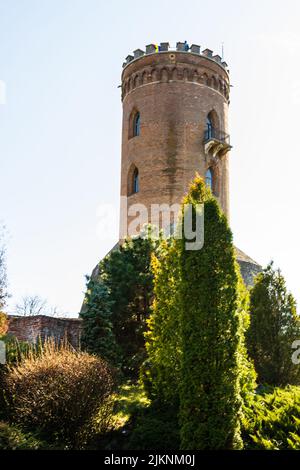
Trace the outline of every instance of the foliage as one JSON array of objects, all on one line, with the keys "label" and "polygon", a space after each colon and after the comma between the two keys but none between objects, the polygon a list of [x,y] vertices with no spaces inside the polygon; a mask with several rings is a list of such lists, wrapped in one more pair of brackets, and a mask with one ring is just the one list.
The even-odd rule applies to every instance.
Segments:
[{"label": "foliage", "polygon": [[253,361],[249,357],[246,342],[246,333],[248,330],[250,324],[249,301],[250,303],[249,292],[244,283],[238,268],[238,312],[241,321],[240,326],[240,338],[238,352],[238,358],[240,369],[240,391],[243,403],[243,408],[250,403],[255,395],[257,375],[255,369]]},{"label": "foliage", "polygon": [[175,411],[169,408],[153,406],[140,385],[127,382],[119,387],[114,396],[114,413],[112,421],[112,429],[107,434],[99,436],[95,434],[87,446],[92,449],[119,450],[127,450],[132,449],[137,450],[144,449],[167,450],[175,450],[179,448],[179,430],[176,409]]},{"label": "foliage", "polygon": [[18,340],[17,338],[10,334],[5,334],[7,335],[0,336],[0,340],[5,343],[6,353],[6,364],[9,365],[17,364],[19,362],[29,354],[33,349],[37,352],[40,347],[40,343],[36,344],[37,345],[32,345],[27,342]]},{"label": "foliage", "polygon": [[56,345],[51,339],[44,344],[42,352],[37,354],[33,351],[18,364],[10,367],[8,371],[4,376],[3,384],[8,413],[9,421],[27,431],[37,431],[43,440],[54,443],[63,442],[66,446],[77,447],[83,446],[87,435],[96,427],[105,430],[109,424],[112,410],[110,399],[113,387],[113,381],[112,374],[106,362],[101,359],[83,352],[74,351],[68,344]]},{"label": "foliage", "polygon": [[113,414],[111,422],[111,428],[104,434],[94,433],[88,443],[88,448],[101,450],[120,450],[128,448],[128,440],[131,433],[135,428],[135,417],[142,414],[144,410],[148,408],[150,402],[145,395],[144,391],[140,385],[127,382],[120,385],[113,396]]},{"label": "foliage", "polygon": [[113,331],[112,314],[112,302],[107,288],[101,279],[97,280],[88,278],[87,290],[85,302],[85,308],[81,315],[83,322],[82,345],[87,352],[96,354],[112,363],[112,364],[117,365],[119,361],[119,357],[120,353],[117,346],[115,336]]},{"label": "foliage", "polygon": [[283,389],[278,388],[272,389],[269,387],[263,388],[255,397],[251,404],[246,410],[243,421],[243,437],[245,445],[245,449],[276,450],[300,450],[300,387],[294,386],[288,386]]},{"label": "foliage", "polygon": [[4,312],[0,311],[0,337],[6,333],[7,331],[8,324],[8,320],[7,316]]},{"label": "foliage", "polygon": [[180,442],[179,428],[176,410],[169,408],[157,408],[154,406],[150,406],[137,416],[134,421],[133,429],[129,437],[129,441],[125,449],[138,450],[145,450],[166,451],[179,450]]},{"label": "foliage", "polygon": [[26,434],[16,427],[0,421],[0,450],[32,450],[41,449],[46,447],[46,445],[40,441],[33,435],[29,433]]},{"label": "foliage", "polygon": [[250,356],[253,358],[258,377],[260,383],[266,383],[276,386],[283,386],[289,384],[295,384],[299,383],[300,377],[300,370],[299,366],[293,364],[292,357],[293,352],[292,347],[293,342],[300,339],[300,320],[296,313],[296,304],[294,298],[287,290],[285,280],[280,271],[281,270],[274,270],[272,262],[264,271],[257,276],[250,298],[251,323],[247,335],[247,344]]},{"label": "foliage", "polygon": [[145,348],[144,333],[146,329],[146,319],[148,318],[153,294],[153,276],[150,265],[152,252],[156,249],[157,242],[152,235],[152,229],[148,226],[146,236],[125,241],[118,249],[114,250],[102,260],[99,266],[99,275],[97,281],[104,284],[108,290],[111,304],[113,331],[122,356],[122,369],[126,376],[137,377],[139,368],[145,357]]},{"label": "foliage", "polygon": [[[0,336],[0,340],[5,343],[6,363],[4,364],[0,364],[0,419],[6,419],[8,410],[7,409],[3,393],[2,394],[3,386],[3,381],[6,374],[9,366],[19,363],[22,359],[26,357],[33,348],[33,346],[26,342],[20,341],[13,336],[9,334]],[[38,344],[35,348],[37,350],[39,346]]]},{"label": "foliage", "polygon": [[159,250],[152,256],[152,267],[154,275],[154,299],[150,317],[147,323],[149,328],[145,335],[148,358],[144,363],[140,372],[141,379],[147,392],[149,397],[154,401],[158,401],[169,406],[178,406],[179,398],[180,369],[181,365],[180,324],[179,326],[180,312],[180,302],[179,293],[180,273],[178,263],[178,259],[174,240],[166,240],[161,242]]},{"label": "foliage", "polygon": [[195,205],[204,203],[205,226],[204,231],[204,247],[200,250],[191,251],[185,249],[185,236],[178,243],[178,253],[181,270],[181,313],[182,347],[182,383],[180,393],[180,409],[181,443],[183,449],[225,449],[240,448],[242,444],[240,436],[239,422],[241,407],[240,385],[241,377],[241,369],[238,357],[242,332],[242,321],[239,312],[238,271],[235,259],[231,233],[225,216],[200,177],[197,177],[191,185],[190,190],[182,203]]},{"label": "foliage", "polygon": [[138,384],[133,384],[128,382],[121,385],[120,386],[114,398],[114,412],[113,423],[115,428],[123,428],[130,420],[132,416],[136,414],[141,412],[150,405],[150,401],[147,398],[142,387]]},{"label": "foliage", "polygon": [[186,449],[205,449],[238,448],[242,446],[240,435],[240,424],[242,399],[253,393],[255,382],[255,372],[247,357],[244,334],[249,322],[247,293],[243,284],[235,258],[231,232],[225,217],[221,212],[218,204],[200,177],[196,176],[182,205],[182,225],[184,224],[185,204],[190,204],[194,207],[193,218],[193,225],[198,204],[203,203],[205,216],[204,247],[199,250],[186,250],[186,238],[172,240],[168,243],[163,242],[152,262],[154,273],[154,292],[155,296],[149,324],[149,331],[146,335],[148,358],[142,369],[142,377],[145,388],[152,399],[168,403],[179,408],[181,435],[181,448]]}]

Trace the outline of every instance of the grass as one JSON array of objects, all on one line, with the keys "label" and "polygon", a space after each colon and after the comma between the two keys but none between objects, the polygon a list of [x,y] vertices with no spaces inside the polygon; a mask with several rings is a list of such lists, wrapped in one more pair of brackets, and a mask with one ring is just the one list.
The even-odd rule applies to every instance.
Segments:
[{"label": "grass", "polygon": [[115,430],[119,430],[123,428],[130,420],[131,416],[135,414],[140,410],[147,408],[150,404],[150,400],[146,397],[145,393],[140,384],[133,384],[130,382],[121,385],[118,390],[114,397],[114,405],[113,426]]},{"label": "grass", "polygon": [[87,448],[95,450],[118,450],[127,449],[128,441],[134,427],[134,424],[137,416],[147,410],[150,405],[150,401],[146,397],[141,385],[129,381],[120,385],[112,398],[113,404],[113,411],[108,432],[96,434],[89,443]]}]

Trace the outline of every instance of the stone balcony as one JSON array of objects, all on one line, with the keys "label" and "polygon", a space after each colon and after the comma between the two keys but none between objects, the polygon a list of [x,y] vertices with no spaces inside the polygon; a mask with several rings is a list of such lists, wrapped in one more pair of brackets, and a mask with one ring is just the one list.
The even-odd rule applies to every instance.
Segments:
[{"label": "stone balcony", "polygon": [[223,155],[230,151],[232,147],[230,144],[230,136],[224,132],[218,129],[213,128],[205,129],[203,144],[204,142],[204,147],[206,155],[210,154],[214,157]]}]

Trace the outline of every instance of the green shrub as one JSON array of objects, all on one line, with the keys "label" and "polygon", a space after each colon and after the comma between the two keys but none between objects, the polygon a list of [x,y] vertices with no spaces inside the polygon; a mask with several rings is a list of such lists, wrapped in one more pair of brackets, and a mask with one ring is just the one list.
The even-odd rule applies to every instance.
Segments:
[{"label": "green shrub", "polygon": [[31,434],[25,434],[19,429],[4,422],[0,422],[0,450],[34,450],[38,449],[45,448],[45,445],[37,439]]},{"label": "green shrub", "polygon": [[257,393],[251,404],[245,411],[243,421],[243,437],[245,449],[282,450],[300,450],[300,387],[294,386],[289,386],[283,389],[278,388],[272,389],[270,387],[262,388],[259,394]]},{"label": "green shrub", "polygon": [[111,371],[106,362],[101,359],[86,353],[75,351],[65,344],[58,346],[50,339],[44,345],[42,350],[37,354],[33,352],[20,363],[9,367],[8,372],[4,374],[3,384],[9,420],[14,424],[20,426],[27,431],[33,431],[38,432],[42,439],[52,442],[62,441],[69,447],[84,447],[85,438],[95,427],[104,431],[108,426],[112,411],[110,397],[113,387],[113,380]]}]

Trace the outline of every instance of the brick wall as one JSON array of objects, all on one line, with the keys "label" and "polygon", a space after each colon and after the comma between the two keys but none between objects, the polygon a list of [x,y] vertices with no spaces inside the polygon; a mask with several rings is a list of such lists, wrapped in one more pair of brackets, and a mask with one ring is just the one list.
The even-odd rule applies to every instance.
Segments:
[{"label": "brick wall", "polygon": [[42,315],[35,316],[28,317],[14,316],[9,316],[8,333],[13,335],[20,340],[35,343],[40,336],[43,340],[49,337],[54,337],[58,342],[66,338],[73,347],[78,348],[80,344],[81,329],[82,327],[81,319],[75,318],[58,318]]}]

